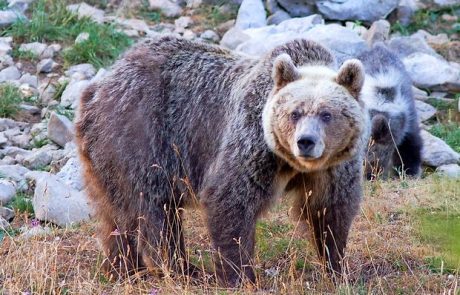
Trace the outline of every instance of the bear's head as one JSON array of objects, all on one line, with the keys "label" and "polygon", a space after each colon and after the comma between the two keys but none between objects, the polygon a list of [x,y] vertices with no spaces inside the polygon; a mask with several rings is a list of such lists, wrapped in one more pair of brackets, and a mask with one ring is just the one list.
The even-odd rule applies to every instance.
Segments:
[{"label": "bear's head", "polygon": [[364,72],[360,60],[350,60],[344,63],[337,72],[324,65],[308,65],[297,68],[288,54],[281,54],[274,60],[272,74],[274,86],[263,111],[263,125],[265,139],[272,151],[289,163],[291,167],[299,171],[305,172],[325,169],[350,158],[366,145],[367,116],[363,105],[359,100],[360,93],[364,78]]}]

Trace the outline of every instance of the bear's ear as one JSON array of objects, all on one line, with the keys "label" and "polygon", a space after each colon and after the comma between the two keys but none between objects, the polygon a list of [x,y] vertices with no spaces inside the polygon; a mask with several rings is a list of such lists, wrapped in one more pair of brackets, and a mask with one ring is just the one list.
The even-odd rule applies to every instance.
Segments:
[{"label": "bear's ear", "polygon": [[285,86],[289,83],[294,81],[300,79],[301,76],[289,55],[284,53],[278,56],[275,60],[273,65],[272,76],[275,86],[275,91],[277,91]]},{"label": "bear's ear", "polygon": [[364,71],[362,63],[356,59],[350,59],[345,62],[340,68],[338,74],[336,78],[336,82],[346,88],[355,99],[358,99],[364,82]]}]

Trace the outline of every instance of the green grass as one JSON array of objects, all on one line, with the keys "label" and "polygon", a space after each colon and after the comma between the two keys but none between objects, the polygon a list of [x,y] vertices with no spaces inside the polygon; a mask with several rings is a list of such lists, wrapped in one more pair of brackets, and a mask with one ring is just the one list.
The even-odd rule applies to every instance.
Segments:
[{"label": "green grass", "polygon": [[433,125],[429,131],[430,131],[430,133],[442,139],[451,147],[455,150],[455,151],[460,152],[460,124],[455,122],[450,122],[446,124],[437,124]]},{"label": "green grass", "polygon": [[18,112],[19,108],[19,104],[23,101],[20,94],[18,88],[10,84],[2,84],[0,87],[0,117],[10,117]]},{"label": "green grass", "polygon": [[203,4],[198,7],[197,10],[198,13],[205,16],[203,20],[204,27],[211,29],[215,29],[218,25],[232,19],[236,18],[238,6],[229,4],[228,3],[225,5],[230,5],[230,8],[228,12],[222,12],[221,6],[226,3],[223,0],[221,5],[209,5]]},{"label": "green grass", "polygon": [[433,106],[439,111],[440,110],[447,110],[454,109],[457,107],[459,98],[456,98],[451,101],[434,98],[432,97],[427,100],[427,104],[428,103]]},{"label": "green grass", "polygon": [[34,61],[38,60],[39,58],[36,54],[28,50],[21,50],[18,48],[14,48],[12,51],[12,57],[16,59],[22,59]]},{"label": "green grass", "polygon": [[0,0],[0,10],[5,10],[8,6],[8,1],[6,0]]},{"label": "green grass", "polygon": [[439,271],[443,269],[450,271],[460,270],[460,215],[450,213],[449,211],[436,211],[422,210],[419,213],[421,240],[434,245],[441,251],[442,255],[438,257],[427,257],[429,268],[433,271]]},{"label": "green grass", "polygon": [[32,148],[40,148],[50,143],[50,140],[47,138],[39,139],[35,139],[35,137],[32,141]]},{"label": "green grass", "polygon": [[[93,64],[97,68],[108,65],[114,61],[123,50],[124,50],[131,44],[131,40],[123,33],[117,32],[112,25],[100,24],[94,22],[88,18],[79,19],[76,15],[66,10],[67,1],[55,0],[39,0],[32,5],[30,20],[19,20],[5,30],[2,34],[14,37],[15,41],[19,43],[34,42],[60,42],[71,47],[63,52],[63,56],[65,65],[88,62]],[[74,44],[74,39],[82,32],[88,32],[90,35],[89,40],[78,44]]]},{"label": "green grass", "polygon": [[26,213],[30,215],[34,215],[34,212],[31,200],[28,195],[27,195],[23,193],[18,193],[8,205],[10,208],[21,213]]},{"label": "green grass", "polygon": [[457,27],[453,26],[453,23],[449,23],[441,19],[442,14],[447,13],[452,15],[456,15],[456,11],[460,8],[460,5],[455,5],[450,7],[421,9],[415,12],[413,16],[409,25],[405,26],[398,22],[394,23],[391,28],[392,32],[398,32],[404,35],[409,35],[421,29],[425,30],[433,34],[437,34],[442,33],[452,34],[460,32],[460,27],[456,26]]}]

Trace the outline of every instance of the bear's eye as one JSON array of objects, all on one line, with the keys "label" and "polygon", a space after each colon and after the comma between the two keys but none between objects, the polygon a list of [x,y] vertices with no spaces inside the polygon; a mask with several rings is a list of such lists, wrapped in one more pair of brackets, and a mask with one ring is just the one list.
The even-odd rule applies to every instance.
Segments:
[{"label": "bear's eye", "polygon": [[293,111],[290,115],[290,117],[293,122],[297,122],[301,117],[301,113],[297,110]]},{"label": "bear's eye", "polygon": [[320,113],[320,117],[322,121],[328,123],[326,122],[330,122],[332,118],[332,114],[331,113],[327,111],[324,111]]}]

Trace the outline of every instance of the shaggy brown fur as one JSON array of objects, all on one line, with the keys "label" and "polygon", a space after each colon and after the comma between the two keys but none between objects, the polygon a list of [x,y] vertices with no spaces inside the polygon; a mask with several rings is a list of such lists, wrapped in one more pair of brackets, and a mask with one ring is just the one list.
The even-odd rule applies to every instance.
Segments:
[{"label": "shaggy brown fur", "polygon": [[82,95],[79,115],[76,126],[79,151],[85,170],[85,178],[89,195],[94,202],[101,227],[98,235],[113,273],[119,275],[144,268],[154,271],[166,264],[174,269],[187,266],[180,210],[197,196],[204,208],[213,245],[220,254],[216,264],[220,280],[226,285],[237,285],[244,278],[256,280],[251,264],[254,252],[256,220],[273,199],[288,191],[295,195],[299,216],[310,225],[320,254],[334,270],[340,271],[340,263],[350,225],[358,209],[361,196],[361,151],[366,141],[364,137],[365,116],[357,99],[363,75],[359,62],[350,62],[336,73],[329,68],[333,62],[331,54],[318,44],[303,40],[297,40],[276,48],[260,60],[240,56],[215,46],[192,42],[168,36],[142,42],[129,51],[115,66],[111,75],[96,85],[91,85]]}]

